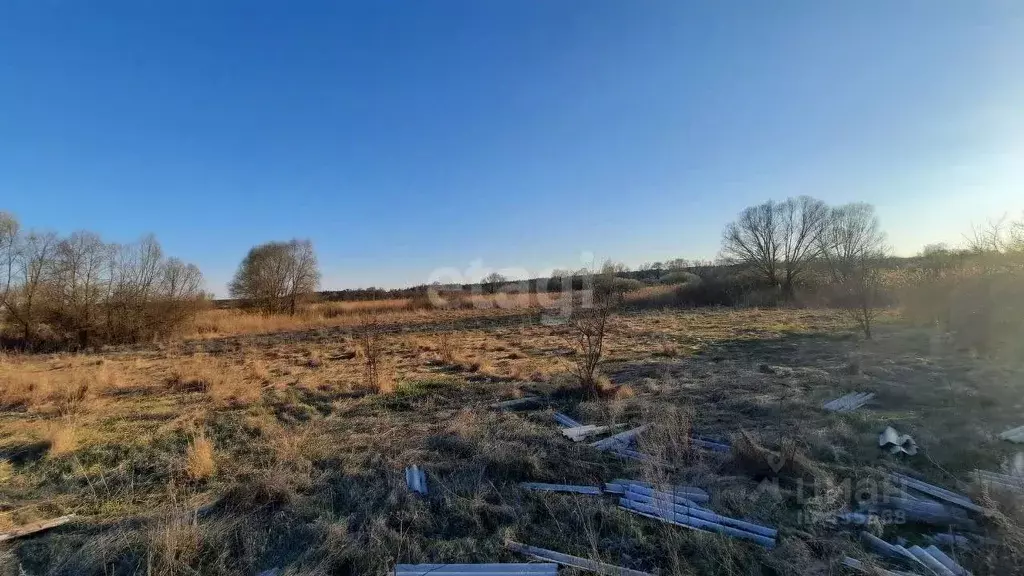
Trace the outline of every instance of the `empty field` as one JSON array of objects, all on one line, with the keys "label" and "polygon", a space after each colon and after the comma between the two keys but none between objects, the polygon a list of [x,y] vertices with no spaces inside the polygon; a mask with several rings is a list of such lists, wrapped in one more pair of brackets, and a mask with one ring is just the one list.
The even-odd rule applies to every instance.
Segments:
[{"label": "empty field", "polygon": [[[385,393],[362,388],[363,360],[349,325],[317,326],[301,331],[233,335],[93,354],[4,356],[0,364],[4,385],[0,398],[0,530],[73,513],[70,524],[4,545],[4,570],[34,574],[250,574],[276,567],[290,574],[382,574],[396,562],[512,562],[502,543],[509,539],[662,574],[830,574],[843,556],[866,557],[852,532],[827,521],[850,504],[849,488],[888,469],[906,471],[953,489],[971,491],[968,472],[975,468],[997,470],[1015,451],[995,435],[1022,423],[1019,368],[972,359],[928,331],[886,321],[874,342],[857,339],[843,315],[825,310],[747,310],[630,312],[613,318],[603,364],[607,399],[583,400],[573,394],[566,375],[571,349],[557,327],[539,325],[533,315],[424,314],[387,325],[384,343]],[[523,481],[599,485],[618,476],[698,486],[710,491],[714,511],[779,527],[781,543],[773,550],[661,523],[620,510],[609,497],[525,492],[516,485]],[[588,424],[652,425],[638,445],[672,467],[624,461],[563,437],[551,415],[556,409]],[[703,452],[686,441],[692,433],[736,444],[743,430],[763,446],[813,464],[811,478],[790,476],[790,466],[760,471],[747,454]],[[914,436],[923,453],[899,459],[877,449],[877,434],[888,424]],[[821,410],[822,403],[851,391],[874,392],[876,399],[856,412],[842,415]],[[521,412],[490,411],[492,402],[541,394],[545,405]],[[430,494],[420,498],[406,488],[404,468],[414,463],[426,470]],[[887,526],[885,535],[923,533],[919,526]],[[999,551],[979,551],[963,563],[995,561]],[[982,524],[1003,542],[1000,523]]]}]

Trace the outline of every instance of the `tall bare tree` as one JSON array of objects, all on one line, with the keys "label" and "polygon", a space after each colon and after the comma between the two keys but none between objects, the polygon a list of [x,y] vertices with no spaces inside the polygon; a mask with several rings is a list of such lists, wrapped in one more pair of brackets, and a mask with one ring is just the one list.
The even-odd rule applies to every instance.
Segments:
[{"label": "tall bare tree", "polygon": [[14,216],[5,212],[0,212],[0,320],[3,316],[3,312],[13,279],[14,271],[14,265],[16,257],[15,243],[19,233],[19,224]]},{"label": "tall bare tree", "polygon": [[88,346],[90,334],[93,329],[105,286],[108,280],[103,274],[106,270],[110,247],[102,241],[97,234],[86,232],[75,232],[68,238],[59,242],[56,247],[53,266],[51,320],[66,332],[76,334],[80,347]]},{"label": "tall bare tree", "polygon": [[266,312],[282,312],[286,310],[293,315],[296,311],[299,301],[316,291],[319,285],[320,275],[315,254],[310,241],[292,240],[288,242],[270,242],[252,248],[243,260],[229,286],[229,291],[233,297],[244,300],[246,304]]},{"label": "tall bare tree", "polygon": [[886,240],[873,206],[863,203],[854,203],[831,209],[825,226],[818,240],[819,253],[827,265],[834,286],[839,292],[838,306],[847,311],[858,324],[867,339],[872,338],[872,324],[880,304],[882,283],[880,269],[888,250]]},{"label": "tall bare tree", "polygon": [[57,244],[57,238],[55,234],[30,232],[19,239],[14,248],[15,258],[13,272],[16,284],[8,293],[4,303],[11,318],[20,326],[25,342],[32,341],[33,329],[39,321],[41,307],[39,302],[43,295],[45,284],[51,272],[52,257]]},{"label": "tall bare tree", "polygon": [[780,286],[785,297],[791,297],[795,286],[816,253],[818,239],[828,215],[828,207],[819,200],[806,196],[801,196],[780,202],[770,201],[746,208],[735,222],[728,224],[723,235],[723,255],[730,259],[746,264],[758,271],[764,281],[773,286]]}]

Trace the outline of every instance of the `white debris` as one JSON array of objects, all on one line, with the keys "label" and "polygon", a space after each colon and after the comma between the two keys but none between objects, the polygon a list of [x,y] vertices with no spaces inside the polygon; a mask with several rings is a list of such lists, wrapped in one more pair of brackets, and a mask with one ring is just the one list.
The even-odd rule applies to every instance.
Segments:
[{"label": "white debris", "polygon": [[999,435],[1000,438],[1006,440],[1016,443],[1024,443],[1024,425],[1004,432]]},{"label": "white debris", "polygon": [[861,407],[876,396],[874,393],[868,393],[854,392],[831,401],[824,404],[823,408],[830,411],[839,412],[851,412]]},{"label": "white debris", "polygon": [[985,510],[971,501],[969,497],[924,482],[902,474],[894,473],[890,473],[890,477],[894,482],[904,485],[908,488],[912,489],[948,503],[973,512],[981,513]]},{"label": "white debris", "polygon": [[[697,503],[707,503],[710,499],[709,494],[704,490],[698,487],[684,486],[680,485],[659,491],[682,497]],[[612,481],[605,484],[604,491],[608,493],[617,494],[624,494],[629,485],[651,489],[655,488],[654,484],[637,480],[623,479],[613,479]]]},{"label": "white debris", "polygon": [[595,442],[590,445],[600,450],[605,450],[619,446],[624,447],[628,447],[640,433],[644,432],[648,428],[647,424],[642,426],[616,434],[607,438]]},{"label": "white debris", "polygon": [[879,446],[886,448],[893,454],[904,453],[912,456],[917,454],[918,448],[914,439],[909,435],[902,435],[890,426],[885,429],[879,438]]},{"label": "white debris", "polygon": [[561,433],[575,442],[579,442],[590,436],[601,434],[623,426],[621,425],[600,426],[594,425],[582,425],[563,429]]},{"label": "white debris", "polygon": [[408,467],[405,470],[408,487],[413,491],[420,494],[425,495],[427,494],[427,488],[425,472],[416,465]]}]

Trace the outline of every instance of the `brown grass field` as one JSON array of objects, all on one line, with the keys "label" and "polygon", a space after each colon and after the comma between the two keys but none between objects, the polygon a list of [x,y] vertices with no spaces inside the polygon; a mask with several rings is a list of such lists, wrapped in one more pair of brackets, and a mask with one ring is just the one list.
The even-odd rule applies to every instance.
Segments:
[{"label": "brown grass field", "polygon": [[[978,529],[993,541],[959,557],[975,574],[1002,573],[1020,558],[1019,503],[986,495],[967,475],[974,468],[997,470],[1017,451],[996,434],[1023,424],[1020,363],[996,362],[954,348],[941,334],[903,324],[896,313],[886,315],[874,341],[861,341],[843,315],[830,310],[756,309],[657,310],[626,312],[612,318],[602,369],[607,398],[584,401],[573,394],[567,373],[572,351],[558,327],[544,326],[530,306],[513,309],[410,310],[403,301],[319,306],[297,317],[259,317],[231,310],[207,310],[187,338],[177,342],[79,355],[0,355],[0,531],[67,514],[76,514],[71,524],[0,545],[2,574],[249,574],[276,567],[284,574],[380,574],[398,562],[523,562],[501,546],[507,538],[664,575],[839,574],[841,557],[869,558],[853,531],[826,520],[850,504],[849,486],[896,469],[977,497],[989,510]],[[618,476],[702,486],[711,492],[713,510],[780,527],[780,543],[774,550],[629,514],[608,497],[525,492],[516,485],[523,480],[598,485]],[[551,414],[557,409],[587,423],[652,424],[640,446],[675,468],[623,461],[561,436]],[[364,387],[364,361],[354,333],[364,315],[372,314],[384,333],[380,390]],[[914,436],[923,451],[915,457],[895,457],[877,449],[877,435],[887,424]],[[854,413],[836,414],[821,410],[822,403],[851,391],[876,392],[876,400]],[[741,440],[741,432],[787,457],[780,470],[762,471]],[[544,394],[548,406],[529,411],[496,413],[488,404],[529,394]],[[689,432],[734,442],[734,453],[720,455],[688,446]],[[418,497],[406,488],[404,468],[414,463],[426,469],[430,495]],[[883,528],[885,536],[914,538],[935,528],[901,523]]]}]

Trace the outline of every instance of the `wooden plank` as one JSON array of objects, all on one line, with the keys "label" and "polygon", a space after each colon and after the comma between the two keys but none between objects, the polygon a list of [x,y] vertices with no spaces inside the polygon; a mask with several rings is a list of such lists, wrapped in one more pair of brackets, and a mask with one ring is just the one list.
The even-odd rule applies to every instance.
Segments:
[{"label": "wooden plank", "polygon": [[11,540],[24,537],[51,529],[66,524],[72,520],[76,515],[70,514],[53,519],[37,522],[20,527],[5,533],[0,533],[0,542]]}]

